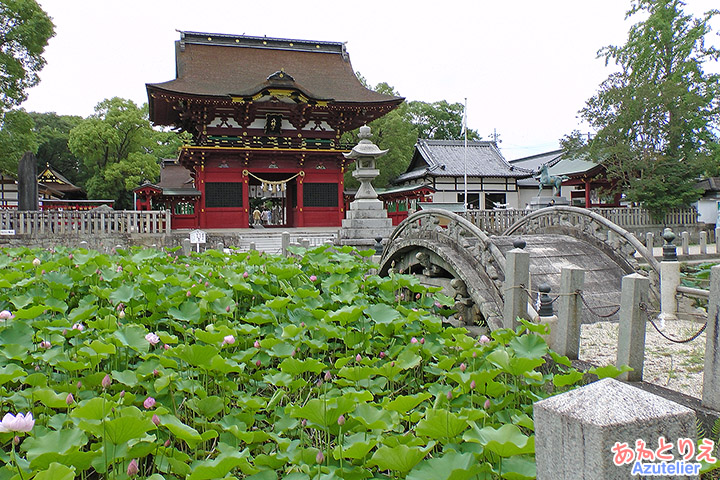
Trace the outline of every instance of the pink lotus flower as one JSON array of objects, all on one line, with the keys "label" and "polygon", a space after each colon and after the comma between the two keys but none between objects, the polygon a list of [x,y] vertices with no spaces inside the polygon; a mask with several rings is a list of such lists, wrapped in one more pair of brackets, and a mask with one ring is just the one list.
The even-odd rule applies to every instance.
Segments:
[{"label": "pink lotus flower", "polygon": [[52,346],[50,342],[46,340],[44,340],[40,342],[39,347],[44,349],[48,349]]},{"label": "pink lotus flower", "polygon": [[322,452],[323,451],[318,451],[317,455],[316,456],[316,461],[318,464],[322,464],[323,463],[325,458]]},{"label": "pink lotus flower", "polygon": [[77,330],[81,332],[83,331],[85,327],[80,323],[74,323],[72,327],[73,330]]},{"label": "pink lotus flower", "polygon": [[479,340],[480,345],[481,344],[485,344],[490,343],[491,340],[485,335],[482,335]]},{"label": "pink lotus flower", "polygon": [[155,406],[156,402],[156,400],[152,397],[147,397],[143,403],[143,406],[147,409],[153,408]]},{"label": "pink lotus flower", "polygon": [[11,312],[7,310],[2,310],[4,311],[0,311],[0,321],[11,319],[13,316]]},{"label": "pink lotus flower", "polygon": [[163,347],[165,350],[169,350],[171,348],[170,345],[166,344],[164,344]]},{"label": "pink lotus flower", "polygon": [[311,275],[309,278],[309,279],[311,282],[315,282],[317,279],[318,278],[314,275]]},{"label": "pink lotus flower", "polygon": [[35,258],[32,263],[35,267],[39,266],[41,264],[41,260],[39,258]]},{"label": "pink lotus flower", "polygon": [[15,416],[9,413],[5,415],[0,423],[0,432],[4,433],[11,432],[29,432],[34,426],[35,421],[30,411],[25,415],[19,413]]},{"label": "pink lotus flower", "polygon": [[122,266],[118,265],[117,270],[116,269],[117,273],[119,273],[123,271],[123,270]]},{"label": "pink lotus flower", "polygon": [[234,344],[236,340],[234,336],[232,335],[228,335],[224,337],[223,341],[223,345],[230,345]]},{"label": "pink lotus flower", "polygon": [[412,343],[410,344],[417,344],[418,342],[417,338],[416,337],[412,337],[410,342]]},{"label": "pink lotus flower", "polygon": [[66,403],[69,407],[70,404],[71,406],[73,402],[74,404],[74,398],[72,394],[73,393],[69,393],[66,398]]},{"label": "pink lotus flower", "polygon": [[259,349],[261,346],[259,341],[257,340],[253,343],[254,348]]},{"label": "pink lotus flower", "polygon": [[106,374],[101,383],[102,387],[105,389],[107,389],[111,384],[111,377],[107,374]]},{"label": "pink lotus flower", "polygon": [[246,270],[243,274],[243,278],[245,278],[245,279],[249,277],[249,274]]},{"label": "pink lotus flower", "polygon": [[161,422],[161,421],[158,415],[157,414],[153,414],[152,418],[152,422],[157,426],[159,426]]},{"label": "pink lotus flower", "polygon": [[379,354],[379,356],[381,359],[385,357],[386,355],[384,351],[381,351]]},{"label": "pink lotus flower", "polygon": [[152,332],[151,332],[146,335],[145,334],[145,339],[152,345],[157,345],[155,344],[159,343],[160,339],[158,335]]},{"label": "pink lotus flower", "polygon": [[127,475],[131,477],[137,475],[139,471],[139,469],[138,464],[136,459],[132,459],[129,464],[127,470]]}]

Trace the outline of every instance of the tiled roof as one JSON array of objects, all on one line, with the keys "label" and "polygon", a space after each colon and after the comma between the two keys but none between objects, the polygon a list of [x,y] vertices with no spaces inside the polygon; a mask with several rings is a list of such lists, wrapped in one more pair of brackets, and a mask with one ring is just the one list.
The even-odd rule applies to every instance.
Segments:
[{"label": "tiled roof", "polygon": [[563,150],[555,150],[553,151],[547,152],[508,161],[511,165],[531,171],[536,171],[544,164],[548,164],[549,168],[561,160],[564,152]]},{"label": "tiled roof", "polygon": [[193,189],[193,181],[188,169],[172,160],[164,160],[160,172],[160,180],[157,185],[164,190],[167,189]]},{"label": "tiled roof", "polygon": [[320,42],[299,40],[190,32],[180,32],[181,38],[176,44],[176,79],[161,83],[147,84],[148,90],[156,89],[183,94],[205,96],[243,96],[252,95],[267,87],[278,78],[275,73],[284,72],[282,81],[283,85],[297,88],[311,98],[345,102],[371,103],[376,102],[400,102],[403,98],[386,95],[368,89],[357,79],[343,42]]},{"label": "tiled roof", "polygon": [[464,140],[433,140],[419,139],[412,160],[406,172],[394,179],[394,183],[399,183],[427,176],[434,177],[462,177],[466,174],[471,177],[503,177],[524,178],[530,176],[529,172],[511,166],[504,158],[494,142],[484,141],[468,141],[466,150]]}]

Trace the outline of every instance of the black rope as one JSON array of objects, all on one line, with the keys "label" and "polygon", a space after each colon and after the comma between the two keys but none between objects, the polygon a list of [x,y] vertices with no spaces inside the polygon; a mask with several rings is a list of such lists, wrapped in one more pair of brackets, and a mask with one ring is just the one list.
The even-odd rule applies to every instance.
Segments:
[{"label": "black rope", "polygon": [[[681,344],[688,343],[694,340],[700,336],[704,332],[707,327],[707,320],[700,330],[689,338],[683,340],[679,340],[672,338],[668,336],[660,330],[653,320],[653,316],[649,311],[644,303],[640,303],[640,309],[647,315],[647,319],[659,334],[664,338],[674,343]],[[718,315],[716,311],[716,317]]]},{"label": "black rope", "polygon": [[597,308],[610,308],[617,307],[611,313],[604,315],[597,313],[594,308],[589,305],[583,295],[581,291],[577,291],[580,295],[581,300],[585,307],[594,315],[600,318],[608,318],[618,313],[620,309],[620,305],[609,305],[594,307]]}]

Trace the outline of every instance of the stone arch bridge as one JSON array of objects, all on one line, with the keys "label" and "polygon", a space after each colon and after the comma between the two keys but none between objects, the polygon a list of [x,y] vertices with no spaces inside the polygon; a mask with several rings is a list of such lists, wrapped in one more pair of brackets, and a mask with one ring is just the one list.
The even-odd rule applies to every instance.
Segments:
[{"label": "stone arch bridge", "polygon": [[[591,309],[600,314],[610,314],[620,302],[621,278],[629,273],[638,272],[651,277],[651,297],[658,297],[659,263],[636,237],[624,229],[595,213],[585,209],[567,206],[556,206],[535,211],[515,223],[499,236],[489,235],[461,216],[444,210],[434,209],[423,210],[410,216],[396,228],[388,241],[381,258],[380,273],[387,274],[390,269],[418,275],[423,283],[442,287],[455,298],[459,316],[463,316],[466,324],[485,324],[491,329],[502,328],[506,252],[513,247],[513,242],[519,238],[526,242],[525,250],[530,256],[531,291],[535,293],[543,282],[549,284],[556,295],[559,289],[561,268],[574,267],[586,270],[582,297]],[[587,308],[583,308],[583,322],[590,323],[600,320]],[[638,256],[647,264],[640,267]],[[617,319],[617,313],[608,319]]]}]

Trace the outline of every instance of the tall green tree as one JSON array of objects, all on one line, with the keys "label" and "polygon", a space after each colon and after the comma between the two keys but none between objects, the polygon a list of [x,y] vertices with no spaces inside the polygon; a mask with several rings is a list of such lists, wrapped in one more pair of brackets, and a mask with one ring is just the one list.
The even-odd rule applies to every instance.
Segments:
[{"label": "tall green tree", "polygon": [[[370,123],[373,142],[381,149],[389,149],[388,153],[378,159],[377,164],[380,174],[372,183],[377,188],[391,187],[391,180],[404,172],[411,161],[418,138],[442,140],[462,139],[463,135],[463,105],[459,103],[451,104],[444,100],[431,103],[419,101],[404,102],[395,109]],[[393,87],[384,82],[377,85],[373,90],[387,95],[402,96]],[[344,135],[342,141],[354,146],[358,141],[357,130]],[[345,184],[347,188],[356,188],[360,184],[351,176],[352,166],[345,176]],[[468,140],[477,140],[481,138],[477,132],[468,128]],[[359,80],[367,86],[365,79],[358,73]]]},{"label": "tall green tree", "polygon": [[28,151],[36,153],[38,148],[38,140],[37,135],[34,130],[34,123],[31,115],[26,112],[22,109],[16,109],[8,111],[4,115],[2,125],[0,129],[0,172],[12,175],[17,174],[19,159]]},{"label": "tall green tree", "polygon": [[704,42],[710,31],[709,21],[718,11],[710,11],[701,18],[696,18],[683,12],[684,3],[679,0],[634,0],[625,18],[640,14],[647,18],[631,27],[627,42],[621,46],[608,46],[598,51],[598,56],[619,66],[619,71],[611,75],[601,84],[597,92],[579,113],[597,132],[590,142],[584,139],[576,132],[565,139],[564,145],[586,154],[607,167],[609,177],[615,179],[629,201],[638,202],[658,215],[674,207],[687,206],[698,198],[700,192],[693,188],[698,176],[709,169],[711,158],[717,157],[718,139],[716,134],[720,125],[720,75],[705,72],[705,62],[718,61],[720,52]]},{"label": "tall green tree", "polygon": [[101,102],[95,107],[95,114],[82,121],[70,131],[69,146],[72,153],[82,160],[89,177],[85,186],[89,198],[98,199],[115,199],[117,208],[128,208],[132,206],[131,191],[145,180],[156,181],[160,174],[159,159],[175,156],[180,145],[180,138],[173,132],[154,131],[149,122],[147,104],[139,107],[132,101],[115,97]]},{"label": "tall green tree", "polygon": [[84,119],[78,116],[59,115],[53,112],[44,113],[30,112],[35,125],[34,130],[37,135],[38,144],[37,156],[39,172],[48,164],[63,175],[74,184],[83,186],[88,177],[80,159],[70,151],[68,144],[70,131]]},{"label": "tall green tree", "polygon": [[44,67],[45,61],[42,55],[49,39],[54,35],[54,26],[49,16],[42,9],[35,0],[0,0],[0,115],[9,109],[22,103],[27,97],[26,90],[39,82],[38,72]]}]

